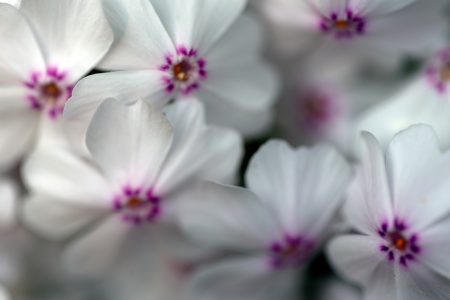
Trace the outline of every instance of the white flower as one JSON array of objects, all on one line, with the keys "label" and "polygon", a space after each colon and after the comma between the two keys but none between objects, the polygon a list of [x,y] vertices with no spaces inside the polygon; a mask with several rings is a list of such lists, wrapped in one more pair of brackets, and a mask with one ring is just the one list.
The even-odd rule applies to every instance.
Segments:
[{"label": "white flower", "polygon": [[83,273],[100,273],[110,266],[120,252],[122,245],[126,244],[125,239],[139,225],[159,223],[170,223],[176,216],[177,199],[188,186],[206,178],[226,182],[232,181],[241,156],[241,139],[234,131],[205,125],[203,108],[198,101],[176,103],[166,108],[165,113],[171,124],[163,114],[141,101],[128,105],[120,104],[114,99],[108,99],[101,104],[95,114],[87,132],[86,143],[92,158],[89,162],[61,147],[43,147],[33,154],[24,169],[24,178],[32,194],[24,209],[24,220],[37,231],[49,237],[58,239],[71,237],[80,234],[68,247],[65,258],[71,271]]},{"label": "white flower", "polygon": [[349,279],[365,287],[365,299],[409,299],[448,299],[450,294],[450,261],[448,255],[450,248],[450,204],[448,200],[450,173],[450,153],[441,154],[435,134],[430,127],[423,125],[416,125],[396,135],[389,145],[385,155],[376,139],[369,133],[363,134],[363,150],[362,163],[349,190],[349,197],[344,207],[344,214],[358,234],[350,234],[337,237],[330,243],[328,251],[332,263],[340,273]]},{"label": "white flower", "polygon": [[315,51],[321,52],[332,61],[340,61],[345,60],[348,64],[356,61],[360,63],[375,62],[375,66],[380,64],[384,66],[397,65],[403,54],[417,54],[427,50],[433,49],[445,41],[445,16],[443,10],[446,1],[438,0],[421,1],[413,0],[328,0],[324,1],[310,0],[263,0],[260,4],[264,13],[273,23],[282,28],[280,32],[286,34],[286,45],[292,44],[291,40],[295,38],[307,41],[301,48],[317,45],[318,49]]},{"label": "white flower", "polygon": [[399,93],[382,104],[375,107],[359,119],[356,125],[358,130],[365,130],[371,132],[378,138],[382,145],[386,145],[397,132],[417,123],[424,123],[433,127],[437,134],[442,147],[446,149],[450,147],[450,47],[446,47],[438,51],[427,64],[422,73],[404,88]]},{"label": "white flower", "polygon": [[191,237],[205,246],[221,251],[225,250],[241,254],[205,268],[193,277],[189,298],[194,299],[291,299],[282,297],[295,294],[296,274],[322,244],[330,230],[330,225],[341,202],[342,196],[350,177],[350,166],[332,147],[320,146],[310,149],[304,148],[292,149],[283,141],[270,141],[260,149],[251,161],[246,177],[249,190],[241,188],[208,183],[198,190],[198,201],[187,201],[185,211],[181,219],[182,226]]},{"label": "white flower", "polygon": [[104,69],[118,71],[91,76],[81,81],[66,109],[70,115],[75,110],[77,115],[86,110],[85,106],[94,106],[97,99],[110,96],[125,100],[138,96],[155,105],[164,104],[173,99],[182,99],[194,96],[204,102],[207,114],[207,121],[216,124],[234,127],[246,134],[255,134],[266,128],[270,120],[271,112],[277,90],[277,78],[271,69],[262,62],[260,53],[262,39],[260,26],[249,16],[240,16],[246,4],[246,0],[210,0],[206,1],[190,0],[175,1],[157,0],[140,0],[136,1],[118,0],[107,3],[108,10],[120,15],[113,18],[114,26],[121,33],[118,41],[101,65]]},{"label": "white flower", "polygon": [[56,121],[62,112],[65,102],[70,97],[74,84],[101,60],[111,45],[113,38],[109,25],[103,14],[101,2],[96,0],[89,1],[73,0],[23,0],[19,10],[7,4],[0,4],[0,41],[2,49],[0,55],[0,167],[10,167],[25,155],[41,136],[40,132],[45,131],[43,123],[51,123],[44,126],[51,127],[59,126]]}]

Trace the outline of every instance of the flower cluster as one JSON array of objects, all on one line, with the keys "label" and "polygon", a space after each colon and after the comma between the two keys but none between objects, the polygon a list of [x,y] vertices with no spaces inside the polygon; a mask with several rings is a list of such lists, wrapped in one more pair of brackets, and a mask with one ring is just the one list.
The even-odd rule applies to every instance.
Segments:
[{"label": "flower cluster", "polygon": [[446,0],[0,0],[0,300],[52,299],[165,300],[317,300],[450,300],[450,42]]}]

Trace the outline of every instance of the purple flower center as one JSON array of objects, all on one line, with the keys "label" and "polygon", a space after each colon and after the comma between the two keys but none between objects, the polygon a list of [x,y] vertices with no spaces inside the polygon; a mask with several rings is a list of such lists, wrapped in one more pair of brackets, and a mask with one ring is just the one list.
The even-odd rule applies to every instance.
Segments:
[{"label": "purple flower center", "polygon": [[28,91],[26,99],[30,104],[31,108],[38,111],[46,111],[51,119],[56,119],[62,114],[65,102],[72,96],[73,84],[68,82],[66,73],[59,70],[55,67],[50,67],[44,72],[33,72],[30,76],[29,80],[24,83]]},{"label": "purple flower center", "polygon": [[429,65],[426,69],[426,76],[428,81],[438,93],[443,94],[447,93],[448,88],[448,84],[450,83],[450,48],[447,48],[440,51],[434,56]]},{"label": "purple flower center", "polygon": [[123,220],[128,223],[139,225],[145,222],[153,223],[161,213],[160,198],[153,194],[152,190],[143,193],[141,188],[133,188],[126,186],[123,190],[121,194],[116,196],[113,201],[113,210],[118,213],[120,213]]},{"label": "purple flower center", "polygon": [[363,35],[365,31],[367,23],[363,17],[356,14],[349,8],[345,13],[332,13],[328,16],[323,16],[320,22],[320,30],[325,33],[333,35],[336,39],[346,39],[354,37],[359,35]]},{"label": "purple flower center", "polygon": [[313,241],[304,237],[300,236],[286,236],[283,240],[272,243],[269,249],[269,262],[271,267],[275,269],[290,268],[288,267],[294,268],[298,267],[306,261],[310,256],[315,246]]},{"label": "purple flower center", "polygon": [[327,91],[323,89],[315,88],[310,88],[298,98],[297,103],[296,116],[302,127],[306,128],[308,132],[312,132],[317,133],[327,129],[330,124],[337,118],[340,112],[339,102],[335,94],[330,91]]},{"label": "purple flower center", "polygon": [[179,46],[175,55],[171,54],[166,56],[165,64],[159,67],[159,70],[163,72],[162,80],[165,86],[166,92],[171,93],[177,91],[184,95],[188,95],[200,88],[201,81],[205,80],[208,75],[206,68],[207,63],[205,59],[198,57],[198,52],[194,48],[189,49],[183,46]]},{"label": "purple flower center", "polygon": [[406,267],[411,262],[415,261],[417,255],[420,253],[421,249],[418,244],[418,234],[409,232],[408,228],[404,222],[397,218],[396,218],[391,226],[386,222],[382,223],[378,231],[379,236],[383,238],[385,242],[380,245],[380,251],[386,253],[386,258],[390,261],[397,262]]}]

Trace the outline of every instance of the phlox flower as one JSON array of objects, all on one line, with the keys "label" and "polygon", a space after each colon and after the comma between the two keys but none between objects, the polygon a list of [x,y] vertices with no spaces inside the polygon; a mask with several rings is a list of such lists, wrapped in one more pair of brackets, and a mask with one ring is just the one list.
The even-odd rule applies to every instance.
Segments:
[{"label": "phlox flower", "polygon": [[9,167],[14,164],[30,151],[30,149],[48,133],[60,127],[58,120],[76,82],[100,61],[108,50],[113,40],[112,32],[108,23],[103,14],[101,0],[86,1],[76,0],[23,0],[19,9],[7,4],[0,4],[0,43],[2,48],[0,55],[0,167]]},{"label": "phlox flower", "polygon": [[223,259],[202,268],[194,274],[188,288],[187,299],[294,299],[299,272],[322,244],[331,230],[330,226],[341,203],[343,193],[350,178],[350,166],[333,148],[326,146],[293,149],[283,141],[269,141],[253,157],[246,175],[246,181],[249,189],[221,185],[214,183],[207,183],[197,190],[198,197],[188,196],[201,201],[185,201],[185,214],[180,218],[182,226],[189,236],[205,247],[231,253]]},{"label": "phlox flower", "polygon": [[207,1],[189,0],[141,0],[135,1],[117,0],[106,3],[107,10],[112,16],[113,26],[118,33],[117,41],[101,65],[103,69],[115,72],[96,74],[85,79],[75,88],[74,97],[68,104],[66,110],[70,115],[74,110],[76,115],[87,114],[86,107],[94,106],[97,99],[110,96],[125,100],[138,96],[155,105],[163,105],[172,100],[185,100],[195,97],[204,103],[208,122],[224,126],[231,126],[246,134],[258,134],[269,125],[272,108],[277,91],[277,75],[261,60],[262,33],[259,25],[253,18],[241,14],[247,2],[243,0],[211,0]]},{"label": "phlox flower", "polygon": [[[423,54],[437,46],[441,45],[445,40],[445,21],[444,6],[447,1],[435,0],[425,1],[407,0],[263,0],[254,4],[260,6],[263,12],[275,26],[280,27],[279,32],[286,37],[278,42],[288,46],[296,39],[306,41],[300,45],[293,45],[298,49],[316,47],[316,52],[323,52],[323,57],[332,61],[344,61],[350,64],[365,64],[370,63],[378,67],[388,67],[397,66],[404,54]],[[288,51],[294,52],[294,48]]]},{"label": "phlox flower", "polygon": [[450,202],[448,201],[450,173],[450,153],[441,153],[436,136],[430,127],[423,125],[416,125],[395,135],[384,154],[374,135],[363,133],[362,160],[348,193],[348,199],[344,206],[344,216],[354,229],[355,233],[339,236],[332,240],[328,249],[329,258],[337,271],[348,279],[364,287],[364,299],[408,300],[423,299],[448,299],[450,295],[450,262],[447,258],[450,247],[449,233],[450,229]]},{"label": "phlox flower", "polygon": [[177,103],[166,108],[163,113],[139,100],[126,106],[113,99],[108,99],[100,105],[93,118],[86,135],[86,144],[89,151],[89,159],[78,156],[63,147],[40,147],[27,162],[23,170],[24,178],[31,194],[24,207],[24,218],[27,224],[38,233],[53,239],[71,239],[63,258],[70,271],[87,274],[99,274],[106,270],[126,247],[128,238],[132,234],[138,234],[142,240],[151,237],[150,230],[160,227],[153,224],[170,224],[177,216],[177,199],[189,186],[206,178],[228,183],[232,181],[241,156],[241,141],[239,135],[230,130],[205,125],[203,105],[197,101]]}]

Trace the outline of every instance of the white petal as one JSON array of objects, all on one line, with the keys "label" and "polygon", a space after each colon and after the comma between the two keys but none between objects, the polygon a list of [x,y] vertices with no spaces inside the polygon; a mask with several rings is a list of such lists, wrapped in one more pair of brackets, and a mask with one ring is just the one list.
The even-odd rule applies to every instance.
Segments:
[{"label": "white petal", "polygon": [[7,4],[0,4],[0,43],[2,46],[0,53],[0,83],[20,83],[28,79],[33,71],[39,71],[45,69],[45,63],[39,45],[34,36],[27,21],[17,9]]},{"label": "white petal", "polygon": [[174,128],[174,140],[171,149],[162,169],[155,186],[156,193],[166,194],[181,185],[185,185],[189,181],[206,179],[223,183],[231,183],[234,178],[242,156],[242,141],[239,135],[232,130],[206,126],[204,118],[204,109],[200,102],[194,99],[190,99],[185,101],[181,101],[169,106],[165,109],[165,113]]},{"label": "white petal", "polygon": [[450,178],[450,153],[444,157],[441,153],[436,135],[430,126],[423,125],[415,125],[396,135],[388,147],[387,152],[387,159],[389,175],[392,181],[392,191],[396,215],[397,213],[400,218],[406,218],[406,221],[411,223],[414,228],[420,228],[435,221],[440,217],[450,212],[450,205],[448,202],[448,196],[449,191],[447,178]]},{"label": "white petal", "polygon": [[231,27],[224,35],[206,54],[208,66],[211,70],[215,70],[216,68],[229,66],[230,64],[237,65],[259,60],[261,55],[260,54],[263,48],[263,34],[261,26],[254,17],[247,15],[241,15]]},{"label": "white petal", "polygon": [[5,179],[0,179],[0,199],[1,203],[0,208],[0,230],[7,230],[17,224],[17,220],[18,218],[17,214],[18,210],[18,192],[17,188],[13,182],[9,180]]},{"label": "white petal", "polygon": [[278,212],[288,230],[295,232],[302,230],[304,234],[309,234],[313,237],[319,237],[332,219],[340,204],[351,175],[350,168],[346,162],[333,148],[325,146],[319,146],[310,149],[302,148],[295,150],[289,147],[285,142],[277,141],[271,141],[263,145],[251,160],[246,176],[247,185],[264,201]]},{"label": "white petal", "polygon": [[[402,298],[398,298],[398,279],[395,275],[395,270],[392,264],[385,262],[381,262],[373,272],[368,284],[367,285],[365,291],[364,300],[377,300],[381,299],[392,300],[397,300]],[[403,300],[409,299],[407,298]]]},{"label": "white petal", "polygon": [[397,274],[398,280],[398,284],[397,288],[398,290],[396,299],[405,300],[439,299],[440,300],[448,299],[450,296],[450,281],[448,277],[441,276],[425,266],[418,264],[412,264],[406,269],[399,268]]},{"label": "white petal", "polygon": [[68,74],[73,80],[77,80],[94,68],[107,52],[113,41],[113,34],[108,22],[103,13],[102,5],[100,0],[85,1],[81,0],[22,0],[21,9],[28,18],[37,35],[42,48],[45,54],[48,65],[58,67],[58,69],[67,70]]},{"label": "white petal", "polygon": [[199,91],[197,95],[198,99],[201,99],[205,107],[207,123],[233,128],[244,135],[244,136],[249,138],[261,135],[269,129],[273,122],[274,115],[274,111],[270,106],[268,109],[260,111],[246,111],[237,106],[233,103],[207,90],[204,89]]},{"label": "white petal", "polygon": [[7,86],[5,87],[0,87],[0,160],[0,169],[8,169],[18,162],[31,148],[36,139],[39,126],[40,113],[31,109],[27,104],[25,97],[25,89],[18,86]]},{"label": "white petal", "polygon": [[356,122],[357,131],[368,131],[377,137],[382,146],[386,146],[397,132],[407,128],[413,124],[419,122],[424,122],[420,116],[426,106],[423,105],[425,101],[420,101],[425,98],[427,102],[434,99],[429,99],[433,94],[427,83],[420,78],[420,80],[415,80],[391,99],[377,105],[359,118]]},{"label": "white petal", "polygon": [[210,48],[228,29],[242,12],[246,4],[246,0],[232,0],[224,1],[220,0],[198,1],[193,1],[175,0],[171,1],[159,0],[151,0],[162,20],[165,26],[171,35],[176,45],[182,45],[198,49],[202,54]]},{"label": "white petal", "polygon": [[64,114],[64,123],[65,129],[73,146],[85,152],[87,151],[85,144],[85,137],[88,126],[95,112],[100,104],[107,98],[115,98],[124,103],[134,103],[139,97],[157,107],[163,106],[169,99],[169,95],[164,90],[164,85],[161,84],[159,71],[119,71],[115,72],[97,74],[87,77],[78,82],[73,92],[73,95],[65,105]]},{"label": "white petal", "polygon": [[[384,17],[373,16],[367,27],[366,34],[367,41],[372,49],[379,48],[378,52],[392,56],[396,55],[397,59],[401,59],[405,53],[420,55],[429,54],[430,51],[434,51],[446,43],[446,24],[445,15],[443,12],[444,6],[446,1],[438,0],[425,1],[418,1],[396,12]],[[386,4],[396,3],[399,1],[386,1]]]},{"label": "white petal", "polygon": [[382,264],[388,264],[384,253],[380,251],[380,240],[372,237],[360,235],[345,235],[334,238],[329,244],[327,250],[327,255],[336,271],[343,276],[353,282],[365,285],[369,285],[371,284],[370,280],[378,267]]},{"label": "white petal", "polygon": [[94,160],[103,170],[107,176],[114,180],[127,180],[129,184],[139,186],[144,183],[149,185],[153,183],[170,148],[172,141],[172,127],[163,114],[140,100],[132,104],[127,105],[120,103],[114,99],[109,99],[102,103],[94,115],[88,129],[86,137],[86,144]]},{"label": "white petal", "polygon": [[124,243],[127,235],[132,228],[130,225],[122,221],[118,216],[114,215],[105,220],[95,228],[70,244],[68,246],[64,254],[64,261],[68,270],[73,273],[85,275],[97,275],[105,272],[108,268],[112,266]]},{"label": "white petal", "polygon": [[366,9],[367,13],[371,15],[382,15],[392,13],[396,13],[402,9],[403,9],[415,2],[419,2],[421,1],[413,0],[398,0],[394,1],[386,0],[378,0],[376,1],[366,1],[364,2],[369,3]]},{"label": "white petal", "polygon": [[265,266],[264,256],[253,256],[255,257],[242,258],[231,260],[226,260],[211,266],[208,266],[194,274],[187,291],[187,296],[190,299],[207,300],[213,299],[222,300],[234,299],[239,300],[261,300],[284,299],[295,299],[297,290],[296,287],[298,277],[295,271],[291,270],[277,271],[272,271]]},{"label": "white petal", "polygon": [[392,205],[384,156],[383,152],[378,142],[374,136],[366,132],[362,134],[362,160],[361,165],[357,168],[355,177],[349,188],[348,195],[348,199],[344,206],[344,213],[348,221],[360,231],[370,234],[376,233],[384,221],[392,220]]},{"label": "white petal", "polygon": [[[207,80],[202,83],[202,86],[217,97],[229,102],[238,108],[245,111],[254,112],[264,111],[270,108],[274,103],[279,90],[279,79],[273,69],[261,62],[252,62],[241,65],[232,65],[222,66],[209,72]],[[201,99],[206,102],[209,99]]]},{"label": "white petal", "polygon": [[123,31],[109,53],[101,63],[102,68],[119,70],[120,69],[152,69],[156,70],[160,65],[164,63],[166,55],[176,53],[175,48],[158,15],[149,0],[137,0],[133,1],[123,0],[114,0],[105,2],[105,8],[109,15],[109,20],[113,23],[113,27]]},{"label": "white petal", "polygon": [[0,288],[0,300],[10,300],[11,298],[9,294],[5,288],[1,287]]},{"label": "white petal", "polygon": [[103,210],[84,204],[73,203],[50,197],[41,195],[33,195],[26,202],[23,209],[23,219],[29,228],[41,235],[51,239],[64,239],[77,233],[81,230],[91,225],[96,221],[100,221],[106,216],[107,210]]},{"label": "white petal", "polygon": [[180,204],[180,218],[182,227],[191,237],[202,245],[217,249],[266,251],[270,246],[282,233],[276,223],[275,218],[270,212],[256,197],[253,193],[245,189],[237,187],[225,186],[213,183],[204,183],[197,189],[185,195],[185,201]]},{"label": "white petal", "polygon": [[23,168],[23,178],[25,183],[32,193],[48,196],[73,205],[86,205],[93,208],[107,210],[111,207],[109,197],[111,192],[107,182],[98,172],[96,168],[63,147],[41,147],[29,157]]},{"label": "white petal", "polygon": [[437,222],[419,234],[419,240],[422,250],[419,257],[420,261],[435,271],[445,277],[450,278],[450,262],[448,258],[448,254],[450,250],[450,239],[448,238],[450,235],[450,218],[446,216],[446,218]]}]

